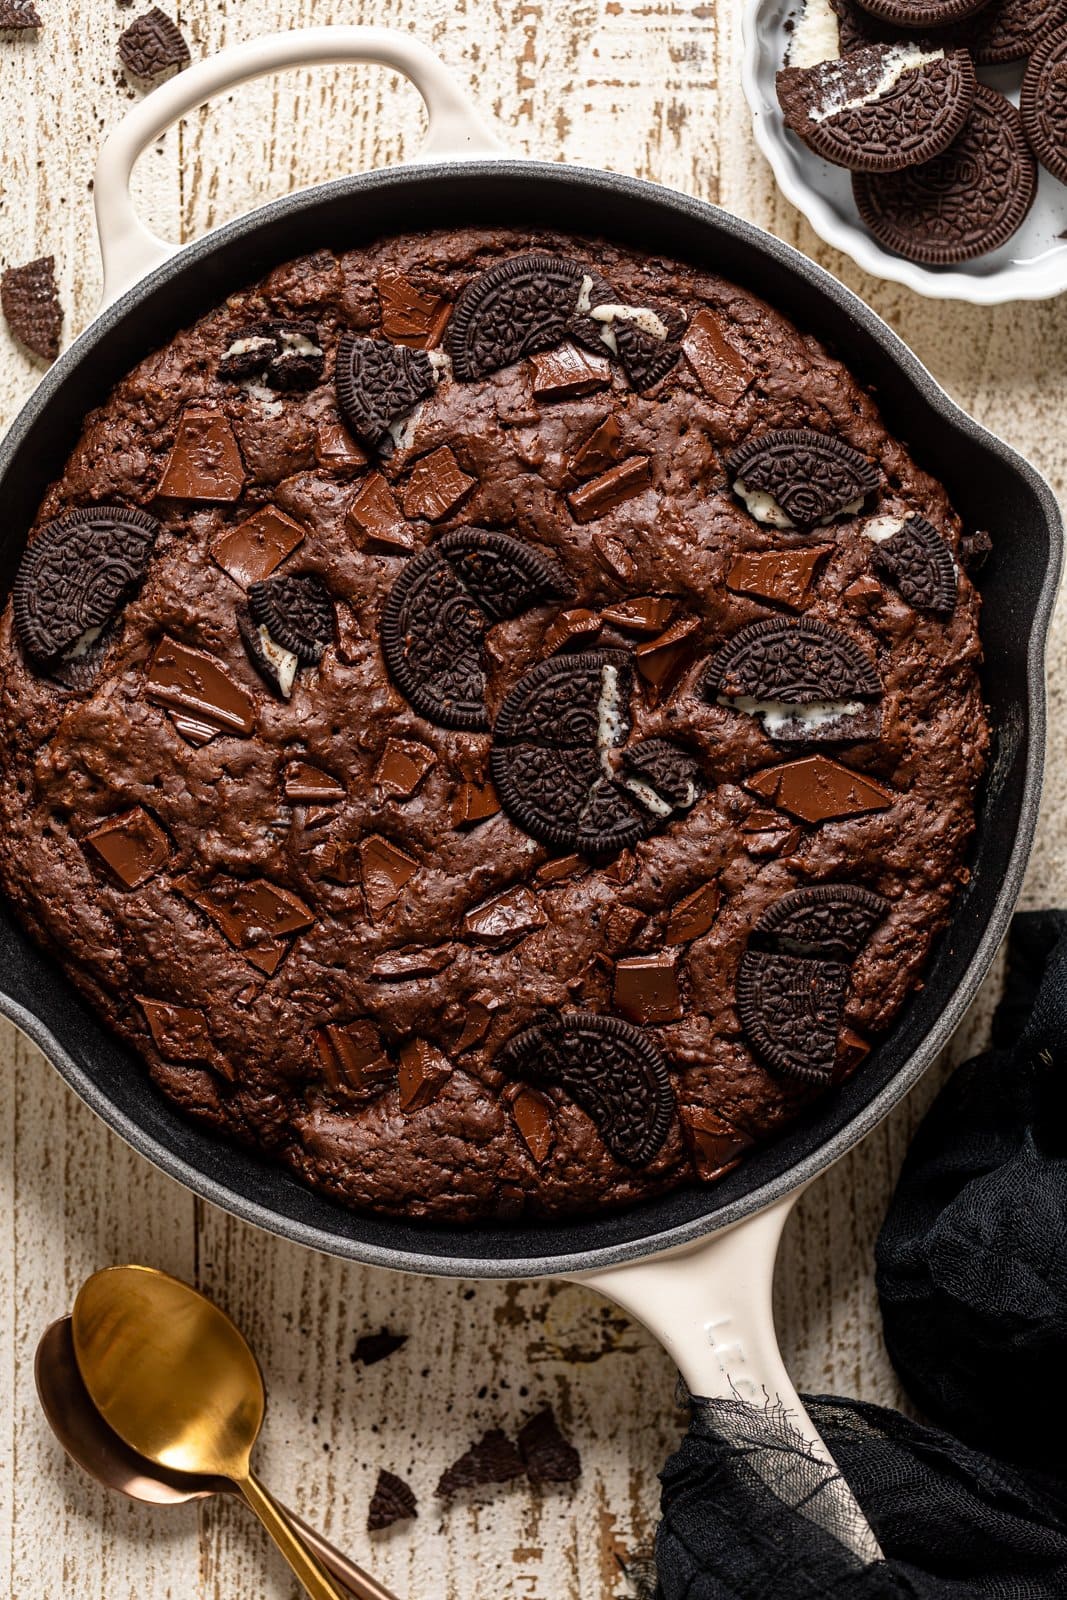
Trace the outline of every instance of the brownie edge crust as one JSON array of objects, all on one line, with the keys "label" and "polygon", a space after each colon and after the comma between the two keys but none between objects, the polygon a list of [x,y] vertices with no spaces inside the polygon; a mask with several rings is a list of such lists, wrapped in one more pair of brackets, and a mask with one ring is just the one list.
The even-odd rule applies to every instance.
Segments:
[{"label": "brownie edge crust", "polygon": [[40,510],[0,626],[0,883],[19,916],[183,1113],[353,1207],[454,1222],[592,1213],[723,1174],[856,1071],[915,986],[966,872],[988,732],[979,685],[979,599],[965,568],[966,534],[943,489],[885,429],[872,397],[821,347],[744,289],[690,265],[545,232],[465,230],[410,235],[285,263],[149,355],[95,412]]}]

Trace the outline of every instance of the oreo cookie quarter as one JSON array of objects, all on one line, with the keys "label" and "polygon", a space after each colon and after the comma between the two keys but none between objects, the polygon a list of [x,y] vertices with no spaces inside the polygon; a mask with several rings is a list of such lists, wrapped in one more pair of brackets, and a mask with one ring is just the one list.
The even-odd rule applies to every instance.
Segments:
[{"label": "oreo cookie quarter", "polygon": [[1021,91],[1020,111],[1026,135],[1041,164],[1061,182],[1067,182],[1067,25],[1052,34],[1040,45],[1027,64]]},{"label": "oreo cookie quarter", "polygon": [[945,150],[963,129],[974,102],[977,83],[973,63],[966,50],[932,50],[917,43],[868,45],[845,56],[808,67],[788,67],[776,75],[777,93],[786,124],[813,152],[836,165],[860,172],[896,171],[931,160]]},{"label": "oreo cookie quarter", "polygon": [[1037,166],[1026,140],[1020,115],[1004,96],[986,85],[979,85],[970,117],[962,133],[942,155],[920,166],[893,173],[853,175],[853,191],[862,220],[882,246],[914,262],[933,266],[949,266],[999,249],[1017,231],[1030,209],[1036,192]]}]

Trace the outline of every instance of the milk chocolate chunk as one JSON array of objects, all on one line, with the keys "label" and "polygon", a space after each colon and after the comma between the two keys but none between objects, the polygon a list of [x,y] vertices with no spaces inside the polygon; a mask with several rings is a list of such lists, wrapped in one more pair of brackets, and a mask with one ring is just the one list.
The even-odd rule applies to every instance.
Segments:
[{"label": "milk chocolate chunk", "polygon": [[731,405],[744,394],[753,382],[755,374],[741,354],[725,335],[721,321],[710,309],[703,308],[692,318],[681,342],[683,351],[706,393],[721,404]]},{"label": "milk chocolate chunk", "polygon": [[726,585],[731,591],[800,610],[810,597],[810,590],[818,568],[831,552],[831,546],[823,545],[788,551],[775,551],[743,553],[735,558],[726,577]]},{"label": "milk chocolate chunk", "polygon": [[531,360],[533,394],[541,400],[573,398],[594,392],[609,385],[611,380],[610,365],[606,358],[596,356],[570,343],[563,343],[557,349],[534,355]]},{"label": "milk chocolate chunk", "polygon": [[613,999],[616,1009],[633,1022],[645,1025],[658,1024],[679,1019],[683,1014],[675,959],[670,954],[661,953],[624,958],[615,963]]},{"label": "milk chocolate chunk", "polygon": [[637,565],[622,541],[602,530],[595,530],[592,536],[592,543],[595,556],[606,571],[623,581],[631,581],[636,575]]},{"label": "milk chocolate chunk", "polygon": [[364,480],[348,508],[346,519],[351,526],[371,540],[389,547],[407,552],[417,547],[414,532],[402,514],[387,480],[380,473],[372,473]]},{"label": "milk chocolate chunk", "polygon": [[255,720],[254,704],[250,696],[231,679],[216,659],[206,653],[189,648],[165,636],[156,647],[146,672],[145,689],[147,698],[190,715],[204,726],[247,736],[252,732]]},{"label": "milk chocolate chunk", "polygon": [[760,1060],[776,1072],[823,1086],[831,1081],[836,1063],[837,1040],[850,980],[850,968],[843,963],[749,949],[742,956],[737,979],[737,1007],[747,1039]]},{"label": "milk chocolate chunk", "polygon": [[517,1087],[513,1085],[505,1094],[515,1128],[528,1152],[538,1166],[543,1165],[550,1155],[555,1143],[551,1103],[543,1096],[525,1086]]},{"label": "milk chocolate chunk", "polygon": [[23,649],[37,661],[73,660],[85,655],[142,581],[160,527],[156,519],[141,511],[119,506],[102,505],[66,512],[45,525],[24,551],[13,586],[12,597],[15,624]]},{"label": "milk chocolate chunk", "polygon": [[456,950],[454,946],[441,946],[436,948],[420,948],[387,951],[376,957],[371,965],[369,976],[373,982],[405,982],[437,974],[450,965],[455,958]]},{"label": "milk chocolate chunk", "polygon": [[957,572],[950,550],[935,528],[923,517],[916,515],[907,519],[898,531],[876,545],[873,558],[875,566],[884,572],[905,601],[916,609],[940,616],[950,615],[955,607],[958,588]]},{"label": "milk chocolate chunk", "polygon": [[406,885],[418,870],[418,861],[380,835],[370,835],[361,841],[359,847],[363,888],[372,917],[381,917],[398,898]]},{"label": "milk chocolate chunk", "polygon": [[789,708],[811,706],[826,708],[840,707],[840,716],[854,714],[863,701],[881,696],[882,688],[877,668],[852,637],[832,625],[821,621],[774,619],[745,625],[713,657],[702,679],[702,692],[709,701],[737,702],[737,709],[764,716],[765,726],[772,737],[816,737],[834,729],[832,716],[823,722],[790,717]]},{"label": "milk chocolate chunk", "polygon": [[293,519],[271,504],[263,507],[237,526],[225,532],[211,544],[211,555],[218,565],[244,589],[269,577],[304,539],[304,529]]},{"label": "milk chocolate chunk", "polygon": [[245,472],[239,448],[229,421],[221,412],[187,409],[180,420],[176,437],[156,493],[159,498],[183,499],[198,502],[229,502],[239,499],[244,486]]},{"label": "milk chocolate chunk", "polygon": [[330,804],[314,804],[306,806],[303,818],[303,825],[306,830],[310,830],[336,819],[336,813]]},{"label": "milk chocolate chunk", "polygon": [[380,1469],[374,1491],[368,1507],[367,1526],[369,1532],[377,1532],[401,1521],[417,1517],[417,1499],[409,1484],[397,1475],[385,1469]]},{"label": "milk chocolate chunk", "polygon": [[333,602],[322,580],[315,573],[263,580],[252,584],[248,591],[248,605],[253,620],[278,646],[294,655],[302,665],[317,664],[327,645],[333,641],[335,617]]},{"label": "milk chocolate chunk", "polygon": [[539,1086],[559,1086],[589,1116],[611,1154],[624,1165],[643,1166],[653,1159],[665,1140],[674,1117],[675,1103],[666,1060],[645,1031],[618,1017],[583,1011],[543,1013],[535,1023],[512,1037],[497,1053],[494,1064],[509,1076]]},{"label": "milk chocolate chunk", "polygon": [[600,630],[602,615],[587,608],[576,608],[559,612],[545,632],[544,643],[546,650],[552,653],[565,647],[577,638],[588,639]]},{"label": "milk chocolate chunk", "polygon": [[806,530],[830,522],[837,516],[852,509],[858,510],[881,481],[881,473],[864,455],[836,436],[809,429],[781,429],[755,436],[727,457],[726,468],[735,491],[757,521],[781,528]]},{"label": "milk chocolate chunk", "polygon": [[339,472],[355,471],[367,464],[367,456],[354,440],[346,428],[338,422],[322,422],[316,427],[314,448],[316,463],[324,469]]},{"label": "milk chocolate chunk", "polygon": [[374,777],[374,783],[388,795],[406,799],[411,796],[438,759],[432,750],[417,741],[389,738],[382,752]]},{"label": "milk chocolate chunk", "polygon": [[55,257],[50,255],[37,258],[25,264],[5,269],[0,277],[0,307],[11,333],[26,349],[46,362],[54,361],[58,355],[63,316],[55,276]]},{"label": "milk chocolate chunk", "polygon": [[120,61],[127,71],[142,80],[151,80],[187,66],[191,59],[188,45],[176,23],[156,6],[136,18],[119,37],[117,49]]},{"label": "milk chocolate chunk", "polygon": [[142,886],[163,869],[170,857],[171,849],[167,835],[149,812],[137,806],[118,816],[109,819],[87,835],[86,842],[125,888],[133,890]]},{"label": "milk chocolate chunk", "polygon": [[424,1109],[436,1099],[451,1076],[452,1064],[434,1044],[422,1038],[412,1038],[401,1048],[398,1084],[400,1109],[408,1114]]},{"label": "milk chocolate chunk", "polygon": [[814,824],[889,809],[893,803],[893,794],[873,780],[822,755],[818,755],[766,769],[746,780],[746,787],[802,821]]},{"label": "milk chocolate chunk", "polygon": [[488,1431],[440,1476],[435,1493],[438,1498],[448,1500],[463,1490],[489,1485],[502,1485],[524,1476],[525,1467],[515,1446],[499,1428]]},{"label": "milk chocolate chunk", "polygon": [[453,795],[451,805],[451,820],[454,828],[470,826],[498,814],[501,808],[495,788],[489,781],[481,783],[465,781],[458,786]]},{"label": "milk chocolate chunk", "polygon": [[605,621],[627,630],[642,633],[658,634],[666,628],[676,603],[670,596],[639,596],[619,601],[602,609],[601,615]]},{"label": "milk chocolate chunk", "polygon": [[506,259],[470,281],[459,294],[448,329],[448,346],[457,382],[470,382],[487,376],[527,355],[557,347],[574,331],[584,275],[583,268],[574,262],[545,255],[533,254]]},{"label": "milk chocolate chunk", "polygon": [[625,455],[621,429],[615,415],[609,414],[582,443],[572,458],[569,467],[569,474],[573,480],[582,481],[601,473],[620,461]]},{"label": "milk chocolate chunk", "polygon": [[43,24],[32,0],[0,0],[0,30],[27,30],[40,28]]},{"label": "milk chocolate chunk", "polygon": [[707,883],[675,903],[670,912],[665,939],[666,945],[673,946],[689,943],[707,933],[714,922],[721,898],[718,886],[714,883]]},{"label": "milk chocolate chunk", "polygon": [[338,345],[335,379],[338,404],[346,422],[358,439],[373,448],[379,448],[391,439],[390,426],[407,415],[435,388],[435,373],[429,357],[423,352],[384,340],[344,333]]},{"label": "milk chocolate chunk", "polygon": [[579,1452],[562,1434],[551,1407],[546,1407],[530,1418],[519,1430],[516,1442],[530,1481],[537,1484],[575,1482],[581,1475],[581,1461]]},{"label": "milk chocolate chunk", "polygon": [[635,661],[639,672],[646,681],[657,687],[663,685],[674,673],[686,658],[688,651],[688,642],[700,627],[699,619],[692,617],[680,617],[659,635],[638,645],[635,652]]},{"label": "milk chocolate chunk", "polygon": [[461,470],[453,452],[448,446],[442,446],[415,463],[404,493],[404,512],[406,517],[437,521],[449,515],[469,494],[478,480]]},{"label": "milk chocolate chunk", "polygon": [[346,792],[345,785],[332,775],[312,763],[302,760],[293,760],[286,766],[283,778],[283,794],[287,801],[317,806],[334,804],[344,799]]},{"label": "milk chocolate chunk", "polygon": [[315,1029],[314,1038],[322,1065],[324,1086],[329,1094],[340,1101],[359,1103],[374,1099],[397,1078],[396,1068],[388,1057],[377,1029],[369,1020],[361,1019],[346,1023],[327,1023]]},{"label": "milk chocolate chunk", "polygon": [[585,523],[599,518],[647,489],[651,483],[651,461],[647,456],[635,455],[586,482],[567,496],[568,503],[577,521]]},{"label": "milk chocolate chunk", "polygon": [[477,996],[466,1007],[462,1030],[454,1047],[454,1054],[460,1054],[483,1040],[488,1032],[494,1012],[503,1003],[497,996],[484,992],[481,997]]},{"label": "milk chocolate chunk", "polygon": [[215,1059],[215,1051],[209,1034],[205,1012],[200,1007],[187,1007],[139,996],[137,1002],[143,1012],[157,1050],[164,1060],[212,1064]]},{"label": "milk chocolate chunk", "polygon": [[467,912],[463,922],[464,931],[474,942],[496,948],[501,948],[546,925],[547,919],[536,897],[523,885],[519,884],[493,897]]},{"label": "milk chocolate chunk", "polygon": [[452,308],[446,298],[420,291],[408,277],[393,269],[380,269],[377,278],[382,332],[386,338],[394,343],[428,351],[438,343]]},{"label": "milk chocolate chunk", "polygon": [[703,1181],[712,1181],[734,1166],[754,1142],[752,1138],[715,1112],[706,1108],[683,1108],[681,1120],[686,1135],[697,1176]]},{"label": "milk chocolate chunk", "polygon": [[175,887],[202,910],[231,944],[268,972],[274,971],[285,950],[277,942],[314,925],[315,915],[293,891],[262,878],[244,879],[219,873],[205,884],[198,884],[191,877],[176,881]]},{"label": "milk chocolate chunk", "polygon": [[795,954],[828,957],[845,962],[856,957],[889,908],[889,903],[881,896],[858,885],[832,883],[801,888],[784,894],[762,915],[756,925],[755,935],[778,951]]}]

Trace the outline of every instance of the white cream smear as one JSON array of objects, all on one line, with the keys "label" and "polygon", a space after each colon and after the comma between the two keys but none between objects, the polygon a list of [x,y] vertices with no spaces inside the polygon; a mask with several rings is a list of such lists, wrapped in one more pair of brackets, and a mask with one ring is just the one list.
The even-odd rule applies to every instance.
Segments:
[{"label": "white cream smear", "polygon": [[[809,111],[809,120],[820,123],[843,112],[860,108],[877,101],[892,91],[905,74],[944,60],[945,50],[923,51],[919,45],[901,45],[892,48],[887,54],[882,74],[877,83],[864,93],[850,96],[843,63],[841,74],[834,74],[824,88],[821,104]],[[833,76],[839,77],[835,91]]]},{"label": "white cream smear", "polygon": [[788,51],[788,65],[795,67],[810,67],[840,56],[840,32],[838,20],[829,0],[805,0],[804,8],[796,23]]},{"label": "white cream smear", "polygon": [[62,653],[61,659],[65,661],[71,661],[79,659],[85,656],[103,633],[105,624],[91,627],[83,632],[70,648]]},{"label": "white cream smear", "polygon": [[617,354],[617,342],[614,330],[615,322],[631,322],[643,332],[661,341],[667,340],[669,331],[662,319],[650,308],[611,303],[601,303],[593,307],[591,301],[593,278],[587,274],[582,278],[575,310],[576,314],[590,317],[603,325],[600,331],[600,337],[613,354]]},{"label": "white cream smear", "polygon": [[260,643],[264,655],[276,672],[279,690],[287,701],[291,697],[292,689],[299,663],[297,656],[280,645],[273,639],[265,626],[261,624],[258,628]]},{"label": "white cream smear", "polygon": [[904,519],[888,515],[881,515],[867,520],[860,529],[864,536],[876,543],[880,543],[892,537],[904,528]]},{"label": "white cream smear", "polygon": [[[785,510],[768,492],[750,487],[741,478],[733,483],[733,490],[743,502],[752,517],[761,524],[787,531],[794,529],[796,525]],[[817,526],[828,526],[839,516],[855,515],[862,507],[865,496],[860,496],[841,507],[829,516],[818,520]]]},{"label": "white cream smear", "polygon": [[798,704],[775,700],[762,700],[749,696],[731,696],[718,695],[717,704],[760,718],[767,736],[774,739],[787,728],[797,726],[812,730],[840,720],[858,715],[867,709],[864,702],[847,700],[833,701],[816,701]]}]

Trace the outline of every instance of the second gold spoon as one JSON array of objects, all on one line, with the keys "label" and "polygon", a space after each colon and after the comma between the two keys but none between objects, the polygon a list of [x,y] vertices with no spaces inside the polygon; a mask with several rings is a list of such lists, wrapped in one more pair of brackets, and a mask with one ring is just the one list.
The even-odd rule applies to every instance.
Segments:
[{"label": "second gold spoon", "polygon": [[230,1318],[190,1286],[152,1268],[132,1266],[105,1269],[88,1279],[77,1296],[71,1319],[77,1366],[91,1398],[107,1424],[134,1450],[162,1468],[229,1479],[254,1511],[312,1600],[347,1600],[284,1513],[251,1472],[250,1455],[263,1423],[265,1394],[261,1372],[249,1346]]}]

